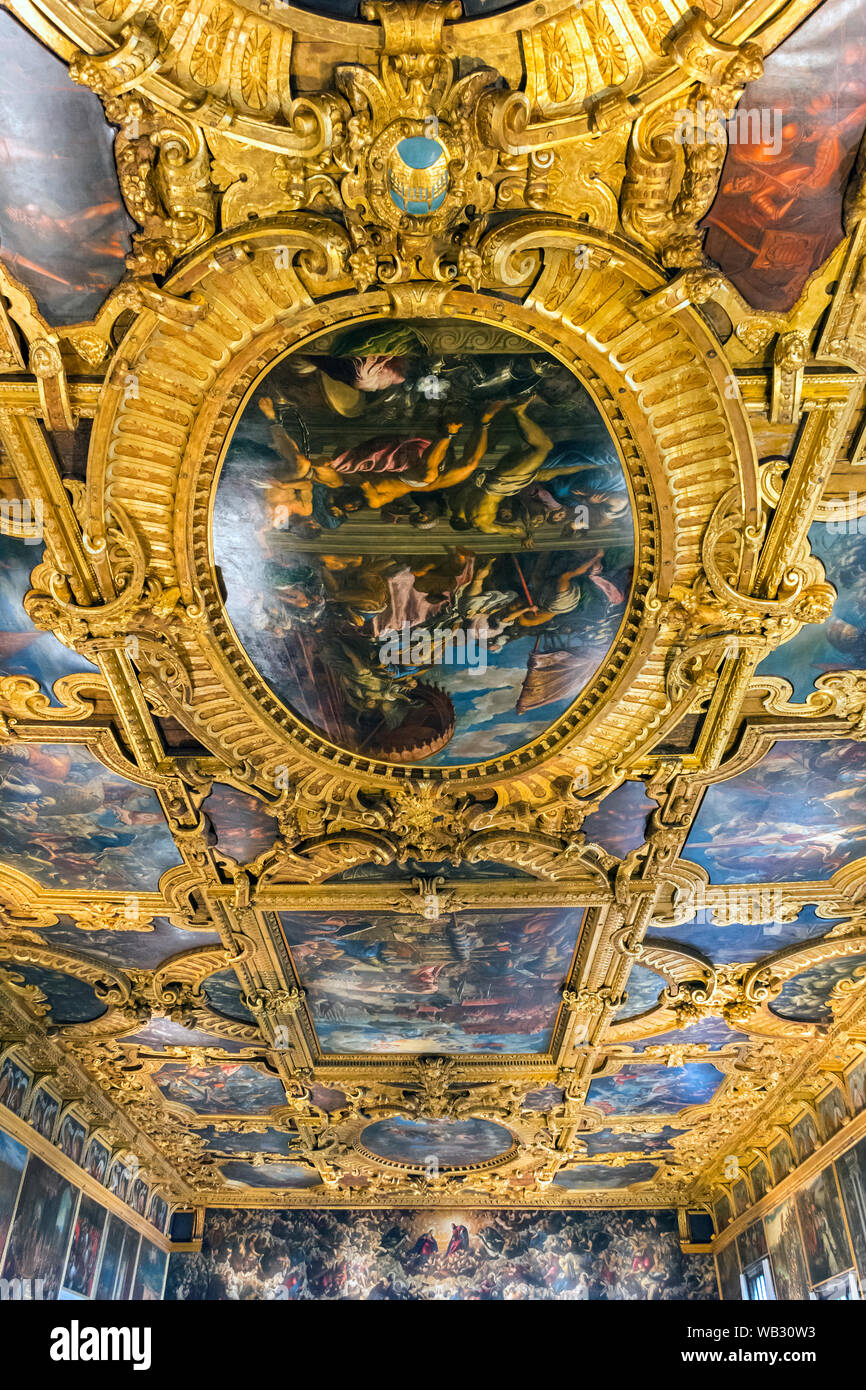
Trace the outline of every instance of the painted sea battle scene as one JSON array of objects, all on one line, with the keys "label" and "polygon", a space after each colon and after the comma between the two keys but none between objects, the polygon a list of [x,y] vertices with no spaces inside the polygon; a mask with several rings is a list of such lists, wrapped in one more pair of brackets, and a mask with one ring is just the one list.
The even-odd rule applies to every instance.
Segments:
[{"label": "painted sea battle scene", "polygon": [[259,382],[242,411],[223,463],[213,511],[213,556],[225,587],[227,612],[249,658],[287,708],[327,740],[356,753],[398,762],[453,764],[495,758],[531,742],[569,708],[597,671],[623,620],[632,582],[634,534],[628,485],[613,439],[585,388],[563,364],[515,336],[449,321],[361,325],[320,340],[319,351],[285,357]]},{"label": "painted sea battle scene", "polygon": [[458,1053],[473,1052],[542,1052],[548,1047],[583,917],[581,910],[505,910],[452,913],[444,920],[430,921],[420,916],[387,912],[281,913],[281,922],[324,1052]]},{"label": "painted sea battle scene", "polygon": [[312,1299],[382,1301],[416,1300],[501,1301],[521,1300],[710,1299],[717,1297],[711,1256],[681,1252],[674,1211],[623,1211],[521,1212],[499,1211],[207,1211],[201,1253],[172,1256],[165,1298],[245,1301],[249,1299],[302,1300]]}]

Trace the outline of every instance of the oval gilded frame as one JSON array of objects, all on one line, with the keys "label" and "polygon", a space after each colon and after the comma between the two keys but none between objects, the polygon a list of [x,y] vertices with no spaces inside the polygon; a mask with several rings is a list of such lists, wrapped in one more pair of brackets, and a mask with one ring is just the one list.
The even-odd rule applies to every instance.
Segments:
[{"label": "oval gilded frame", "polygon": [[[758,490],[754,447],[742,402],[731,394],[721,348],[688,298],[688,275],[670,286],[648,260],[617,239],[551,215],[520,216],[489,234],[480,247],[484,275],[480,289],[421,281],[357,291],[347,270],[350,247],[344,232],[327,218],[296,214],[252,224],[192,255],[167,284],[167,306],[141,309],[121,343],[94,424],[88,470],[89,530],[96,540],[104,511],[119,503],[147,556],[148,580],[158,593],[180,592],[168,625],[172,650],[187,674],[183,696],[154,676],[162,705],[229,766],[250,768],[252,780],[270,789],[280,767],[293,782],[311,773],[381,786],[407,780],[467,785],[520,780],[526,790],[542,765],[548,783],[590,768],[593,788],[612,784],[683,715],[692,693],[670,697],[665,672],[679,635],[664,613],[672,585],[691,588],[702,572],[700,539],[720,498],[735,489],[746,526],[758,520]],[[351,753],[314,734],[276,699],[239,646],[227,619],[211,558],[211,513],[220,464],[243,403],[257,381],[281,357],[339,326],[387,318],[451,317],[512,331],[567,365],[588,390],[618,447],[632,494],[636,559],[630,606],[607,657],[578,699],[549,729],[515,752],[476,764],[432,767],[388,763]]]}]

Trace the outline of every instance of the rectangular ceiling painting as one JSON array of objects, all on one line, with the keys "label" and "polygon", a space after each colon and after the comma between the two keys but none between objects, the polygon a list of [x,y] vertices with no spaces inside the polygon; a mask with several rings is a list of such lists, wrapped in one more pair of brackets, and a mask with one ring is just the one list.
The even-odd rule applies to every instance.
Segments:
[{"label": "rectangular ceiling painting", "polygon": [[323,914],[283,913],[282,922],[324,1051],[413,1053],[544,1052],[549,1046],[563,986],[568,975],[582,916],[579,910],[464,912],[429,922],[418,916],[388,912]]}]

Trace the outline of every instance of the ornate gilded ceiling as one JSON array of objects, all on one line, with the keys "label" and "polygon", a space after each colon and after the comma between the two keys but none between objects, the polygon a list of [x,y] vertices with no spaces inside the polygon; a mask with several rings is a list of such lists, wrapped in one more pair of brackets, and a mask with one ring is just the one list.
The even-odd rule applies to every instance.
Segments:
[{"label": "ornate gilded ceiling", "polygon": [[685,7],[673,0],[485,5],[389,0],[295,8],[281,3],[11,0],[0,26],[0,443],[3,471],[0,666],[0,1068],[54,1091],[103,1150],[137,1164],[166,1205],[617,1205],[701,1207],[763,1195],[802,1116],[861,1108],[866,1037],[866,669],[866,485],[866,205],[860,144],[866,124],[866,24],[852,0]]}]

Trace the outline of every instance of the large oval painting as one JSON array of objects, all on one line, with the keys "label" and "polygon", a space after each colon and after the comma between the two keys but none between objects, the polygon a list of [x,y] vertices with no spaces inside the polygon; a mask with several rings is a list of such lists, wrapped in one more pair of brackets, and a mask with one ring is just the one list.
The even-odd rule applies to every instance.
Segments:
[{"label": "large oval painting", "polygon": [[634,539],[630,493],[612,437],[589,395],[567,367],[515,334],[456,320],[360,325],[318,340],[315,351],[291,354],[273,366],[248,397],[225,455],[213,514],[213,554],[224,584],[227,613],[252,663],[280,701],[318,735],[353,753],[400,763],[455,765],[506,756],[538,737],[570,707],[603,661],[622,622],[631,587]]},{"label": "large oval painting", "polygon": [[514,1145],[513,1135],[504,1127],[487,1120],[475,1119],[460,1121],[438,1120],[410,1120],[400,1116],[369,1124],[361,1133],[361,1144],[371,1152],[388,1160],[413,1166],[424,1165],[434,1161],[437,1167],[454,1168],[488,1161],[508,1153]]}]

